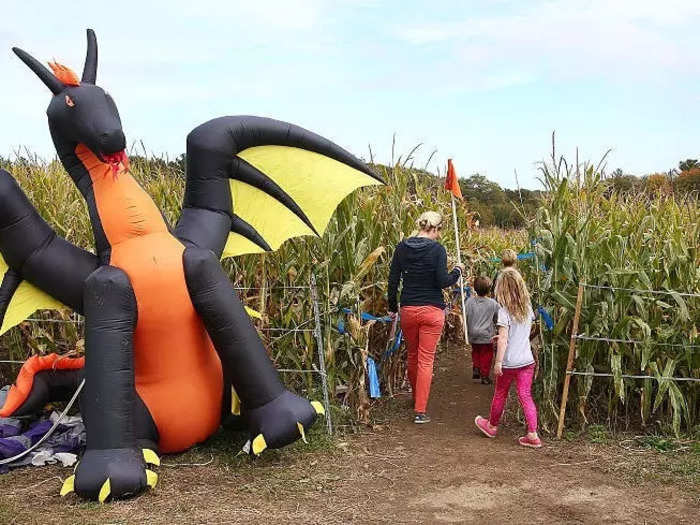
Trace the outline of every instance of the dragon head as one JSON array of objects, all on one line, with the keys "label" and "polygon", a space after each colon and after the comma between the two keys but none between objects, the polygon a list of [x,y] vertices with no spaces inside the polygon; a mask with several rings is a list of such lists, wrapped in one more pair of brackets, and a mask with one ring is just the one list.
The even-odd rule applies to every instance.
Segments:
[{"label": "dragon head", "polygon": [[43,82],[51,91],[53,95],[47,110],[48,119],[52,135],[69,144],[83,144],[103,162],[110,163],[115,171],[120,161],[126,166],[127,160],[125,153],[126,142],[117,108],[111,96],[100,87],[95,85],[97,68],[97,43],[94,31],[87,29],[87,52],[81,80],[66,66],[50,61],[51,71],[26,52],[18,48],[12,48],[15,53]]}]

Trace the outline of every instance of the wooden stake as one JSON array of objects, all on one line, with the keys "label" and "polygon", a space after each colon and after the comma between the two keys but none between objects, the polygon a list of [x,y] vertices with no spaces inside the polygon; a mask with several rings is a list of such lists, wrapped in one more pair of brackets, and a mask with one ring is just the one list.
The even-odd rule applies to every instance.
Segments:
[{"label": "wooden stake", "polygon": [[568,356],[567,363],[566,374],[563,387],[558,426],[557,433],[557,438],[561,439],[564,427],[565,414],[571,375],[573,368],[578,330],[580,316],[583,296],[583,291],[584,285],[580,282],[578,289],[577,299],[572,329]]}]

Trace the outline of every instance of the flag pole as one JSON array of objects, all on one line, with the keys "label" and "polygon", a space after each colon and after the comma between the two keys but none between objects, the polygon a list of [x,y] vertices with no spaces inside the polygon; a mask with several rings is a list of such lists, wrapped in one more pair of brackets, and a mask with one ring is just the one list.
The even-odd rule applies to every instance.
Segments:
[{"label": "flag pole", "polygon": [[[455,195],[450,191],[451,199],[452,212],[454,224],[456,248],[457,252],[457,260],[459,264],[462,264],[457,215],[456,210]],[[468,347],[468,333],[466,317],[466,313],[464,289],[464,271],[460,271],[460,291],[462,311],[462,316],[463,328],[465,343]]]}]

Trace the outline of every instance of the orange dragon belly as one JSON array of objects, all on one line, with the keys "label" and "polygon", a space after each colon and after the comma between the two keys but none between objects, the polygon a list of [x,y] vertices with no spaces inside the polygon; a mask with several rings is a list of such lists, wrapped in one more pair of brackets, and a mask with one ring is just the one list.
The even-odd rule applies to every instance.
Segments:
[{"label": "orange dragon belly", "polygon": [[159,447],[163,453],[181,451],[209,437],[219,426],[223,391],[223,380],[221,364],[202,323],[192,304],[186,284],[182,258],[184,247],[169,231],[159,211],[151,199],[130,174],[124,172],[114,177],[110,166],[99,161],[82,145],[76,151],[90,173],[98,211],[106,237],[111,246],[110,264],[121,269],[129,276],[137,302],[138,316],[134,342],[134,360],[136,389],[149,410],[159,432]]}]

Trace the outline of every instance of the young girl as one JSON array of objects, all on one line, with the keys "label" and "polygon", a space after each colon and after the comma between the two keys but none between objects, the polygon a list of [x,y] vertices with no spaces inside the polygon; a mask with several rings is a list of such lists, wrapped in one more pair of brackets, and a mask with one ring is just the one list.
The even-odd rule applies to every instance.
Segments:
[{"label": "young girl", "polygon": [[530,344],[531,325],[535,318],[531,306],[530,296],[522,276],[516,269],[508,267],[503,269],[497,280],[495,290],[496,299],[501,306],[498,313],[497,353],[494,368],[496,379],[495,391],[488,420],[480,416],[475,417],[475,424],[488,438],[496,437],[498,426],[512,382],[516,381],[518,397],[526,418],[528,431],[527,435],[519,438],[519,445],[539,449],[542,445],[537,433],[537,410],[531,395],[531,389],[535,368],[535,360]]}]

